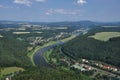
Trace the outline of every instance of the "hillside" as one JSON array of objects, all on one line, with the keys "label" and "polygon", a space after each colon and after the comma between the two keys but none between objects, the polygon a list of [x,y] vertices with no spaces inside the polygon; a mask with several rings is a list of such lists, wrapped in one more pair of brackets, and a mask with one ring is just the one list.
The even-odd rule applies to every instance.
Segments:
[{"label": "hillside", "polygon": [[98,31],[98,29],[94,29],[89,32],[88,34],[84,35],[82,35],[72,40],[68,43],[64,45],[63,45],[62,49],[65,54],[73,58],[79,60],[77,59],[83,58],[91,60],[96,60],[105,62],[111,64],[115,65],[119,67],[120,67],[120,52],[119,54],[120,50],[120,37],[112,38],[111,38],[107,41],[106,42],[98,40],[97,40],[93,38],[87,37],[93,35],[98,32],[107,31],[105,32],[109,31],[107,32],[113,31],[111,32],[119,31],[120,29],[118,31],[118,28],[114,29],[116,28],[112,29],[114,28],[101,28],[100,30],[100,27]]},{"label": "hillside", "polygon": [[35,67],[37,68],[33,67],[35,68],[30,68],[30,69],[26,71],[21,73],[12,79],[13,80],[94,80],[92,79],[91,79],[81,74],[74,73],[73,71],[66,71],[57,69],[53,69],[41,67],[40,68],[38,67],[39,68]]},{"label": "hillside", "polygon": [[3,37],[5,38],[0,38],[0,67],[4,67],[15,66],[24,67],[32,65],[31,64],[31,63],[28,57],[27,56],[27,52],[26,48],[27,44],[26,43],[9,37]]}]

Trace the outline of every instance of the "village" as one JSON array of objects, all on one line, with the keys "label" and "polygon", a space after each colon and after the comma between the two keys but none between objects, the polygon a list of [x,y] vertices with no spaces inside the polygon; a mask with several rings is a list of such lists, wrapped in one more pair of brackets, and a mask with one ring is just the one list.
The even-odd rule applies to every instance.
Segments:
[{"label": "village", "polygon": [[[114,66],[103,62],[97,61],[92,60],[82,59],[78,61],[77,61],[73,59],[68,58],[70,57],[66,57],[58,59],[62,62],[63,62],[62,65],[67,68],[69,68],[73,70],[83,72],[83,73],[86,72],[91,74],[88,76],[93,77],[97,77],[95,76],[99,74],[100,75],[105,75],[111,77],[115,77],[119,79],[120,79],[120,68]],[[68,65],[63,65],[66,63]]]}]

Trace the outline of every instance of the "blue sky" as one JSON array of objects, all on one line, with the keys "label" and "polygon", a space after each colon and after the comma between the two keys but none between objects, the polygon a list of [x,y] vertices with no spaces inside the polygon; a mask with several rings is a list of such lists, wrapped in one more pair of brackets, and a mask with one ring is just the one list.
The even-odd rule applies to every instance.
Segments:
[{"label": "blue sky", "polygon": [[4,20],[23,21],[32,21],[45,22],[49,22],[66,21],[76,21],[85,20],[98,21],[109,22],[116,21],[120,21],[120,0],[0,0],[0,20]]}]

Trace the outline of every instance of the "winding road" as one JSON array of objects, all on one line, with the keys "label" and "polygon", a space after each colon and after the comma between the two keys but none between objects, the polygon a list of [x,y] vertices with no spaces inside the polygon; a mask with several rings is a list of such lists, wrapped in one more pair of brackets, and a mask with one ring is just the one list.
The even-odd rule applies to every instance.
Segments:
[{"label": "winding road", "polygon": [[33,59],[36,66],[41,66],[50,67],[51,65],[49,63],[48,64],[44,58],[44,54],[50,49],[51,49],[56,46],[58,46],[64,43],[64,42],[59,41],[58,43],[51,45],[45,47],[39,50],[34,54]]}]

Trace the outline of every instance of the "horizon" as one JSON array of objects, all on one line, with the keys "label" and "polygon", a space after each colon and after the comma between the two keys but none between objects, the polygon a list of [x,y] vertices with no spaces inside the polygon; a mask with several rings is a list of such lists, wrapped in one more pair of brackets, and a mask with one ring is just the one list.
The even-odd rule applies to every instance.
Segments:
[{"label": "horizon", "polygon": [[31,22],[35,23],[33,22],[38,23],[53,23],[66,22],[78,22],[87,21],[100,23],[119,23],[120,21],[96,21],[88,20],[84,20],[72,21],[26,21],[22,20],[24,21],[16,20],[0,20],[0,21],[11,22],[28,22],[33,23]]},{"label": "horizon", "polygon": [[120,0],[102,0],[98,1],[94,0],[72,0],[66,1],[62,0],[58,1],[54,0],[6,0],[1,0],[0,3],[0,20],[17,21],[37,22],[63,22],[84,21],[88,20],[86,21],[103,22],[120,22],[120,4],[119,6]]}]

